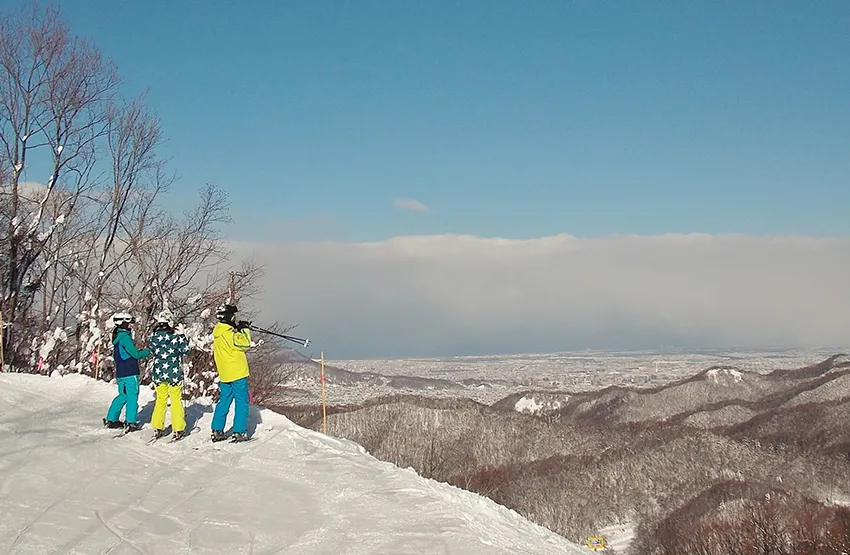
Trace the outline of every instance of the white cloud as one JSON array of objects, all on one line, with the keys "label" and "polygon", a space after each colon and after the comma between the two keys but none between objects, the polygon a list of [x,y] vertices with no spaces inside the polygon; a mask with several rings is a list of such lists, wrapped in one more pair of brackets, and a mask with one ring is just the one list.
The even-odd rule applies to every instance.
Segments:
[{"label": "white cloud", "polygon": [[768,346],[845,345],[850,343],[850,286],[850,238],[822,238],[695,234],[582,239],[564,235],[527,240],[499,239],[452,235],[401,237],[373,243],[321,242],[238,246],[240,252],[253,251],[268,269],[262,303],[263,317],[293,323],[330,357],[459,354],[494,352],[538,352],[586,348],[651,348],[663,345],[696,346]]},{"label": "white cloud", "polygon": [[395,205],[397,208],[411,211],[416,212],[427,212],[431,209],[426,205],[418,200],[412,199],[400,199],[395,199]]},{"label": "white cloud", "polygon": [[[23,199],[35,202],[41,201],[47,191],[47,185],[38,182],[26,181],[18,181],[18,192]],[[0,187],[0,191],[4,194],[11,194],[11,183],[3,183]]]}]

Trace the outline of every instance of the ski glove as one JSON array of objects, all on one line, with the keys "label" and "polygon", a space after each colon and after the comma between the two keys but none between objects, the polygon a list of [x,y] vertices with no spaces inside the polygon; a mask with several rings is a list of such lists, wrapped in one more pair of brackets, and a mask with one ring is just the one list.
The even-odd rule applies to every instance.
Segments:
[{"label": "ski glove", "polygon": [[236,322],[236,328],[241,331],[241,330],[245,329],[250,328],[252,322],[243,320]]}]

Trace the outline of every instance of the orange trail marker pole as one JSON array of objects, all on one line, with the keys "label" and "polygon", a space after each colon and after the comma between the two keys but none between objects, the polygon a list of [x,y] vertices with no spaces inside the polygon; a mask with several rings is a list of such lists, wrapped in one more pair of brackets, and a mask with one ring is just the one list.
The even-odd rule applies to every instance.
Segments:
[{"label": "orange trail marker pole", "polygon": [[327,434],[326,412],[325,403],[325,385],[324,362],[324,355],[322,350],[321,355],[321,375],[322,397],[322,402],[323,424],[323,433]]},{"label": "orange trail marker pole", "polygon": [[5,367],[4,354],[3,347],[3,343],[5,339],[5,335],[2,316],[2,311],[0,311],[0,372],[3,372]]}]

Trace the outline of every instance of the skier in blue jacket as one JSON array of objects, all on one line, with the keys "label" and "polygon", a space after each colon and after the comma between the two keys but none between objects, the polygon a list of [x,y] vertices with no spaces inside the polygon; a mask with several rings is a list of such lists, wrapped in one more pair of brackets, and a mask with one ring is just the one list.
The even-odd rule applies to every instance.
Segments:
[{"label": "skier in blue jacket", "polygon": [[[126,313],[118,313],[113,316],[114,327],[112,336],[113,354],[118,391],[118,395],[114,398],[109,408],[107,415],[103,420],[104,426],[111,428],[115,428],[124,426],[127,432],[137,431],[142,427],[137,421],[140,372],[138,360],[149,357],[151,352],[147,349],[138,350],[133,341],[130,329],[130,324],[135,323],[135,318]],[[120,415],[126,404],[125,414],[126,424],[120,422]]]}]

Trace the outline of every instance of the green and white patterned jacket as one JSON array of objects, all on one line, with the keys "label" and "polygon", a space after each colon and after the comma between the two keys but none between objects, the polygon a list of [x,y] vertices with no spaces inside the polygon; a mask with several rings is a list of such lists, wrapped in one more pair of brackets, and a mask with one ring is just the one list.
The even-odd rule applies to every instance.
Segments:
[{"label": "green and white patterned jacket", "polygon": [[149,348],[152,354],[152,380],[157,385],[164,382],[175,385],[183,381],[184,377],[182,365],[182,357],[189,352],[189,342],[185,335],[179,334],[166,330],[157,330],[152,334],[149,344]]}]

